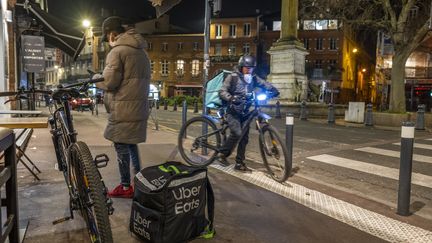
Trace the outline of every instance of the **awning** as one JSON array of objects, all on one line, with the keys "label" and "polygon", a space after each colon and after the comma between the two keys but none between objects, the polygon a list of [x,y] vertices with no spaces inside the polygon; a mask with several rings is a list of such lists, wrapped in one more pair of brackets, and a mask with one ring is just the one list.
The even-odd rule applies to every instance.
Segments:
[{"label": "awning", "polygon": [[178,88],[203,88],[203,87],[202,85],[186,84],[182,84],[180,85],[176,85],[173,87]]},{"label": "awning", "polygon": [[45,38],[46,45],[50,45],[54,47],[58,48],[75,59],[80,53],[85,44],[84,33],[74,29],[69,25],[65,23],[61,20],[54,16],[44,11],[40,8],[38,4],[31,3],[27,1],[24,3],[16,3],[16,5],[25,9],[29,14],[32,17],[42,26],[42,34]]}]

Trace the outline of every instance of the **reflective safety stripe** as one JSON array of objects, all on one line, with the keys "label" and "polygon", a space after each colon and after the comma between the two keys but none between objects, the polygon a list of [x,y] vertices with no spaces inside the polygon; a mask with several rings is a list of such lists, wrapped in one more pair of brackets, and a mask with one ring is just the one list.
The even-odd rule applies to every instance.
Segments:
[{"label": "reflective safety stripe", "polygon": [[200,173],[191,177],[184,178],[178,179],[171,181],[170,185],[167,187],[174,187],[190,182],[195,181],[197,180],[206,178],[206,174],[204,171]]},{"label": "reflective safety stripe", "polygon": [[143,176],[141,172],[140,172],[136,174],[136,178],[145,186],[151,190],[153,191],[158,189],[157,187],[152,184]]}]

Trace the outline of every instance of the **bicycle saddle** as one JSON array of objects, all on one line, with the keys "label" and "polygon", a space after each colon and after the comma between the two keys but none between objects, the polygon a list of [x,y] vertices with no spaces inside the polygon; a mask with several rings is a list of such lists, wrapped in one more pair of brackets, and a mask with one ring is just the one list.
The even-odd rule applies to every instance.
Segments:
[{"label": "bicycle saddle", "polygon": [[77,88],[58,88],[57,90],[53,92],[52,96],[54,100],[60,100],[64,97],[70,97],[75,98],[79,97],[80,93]]}]

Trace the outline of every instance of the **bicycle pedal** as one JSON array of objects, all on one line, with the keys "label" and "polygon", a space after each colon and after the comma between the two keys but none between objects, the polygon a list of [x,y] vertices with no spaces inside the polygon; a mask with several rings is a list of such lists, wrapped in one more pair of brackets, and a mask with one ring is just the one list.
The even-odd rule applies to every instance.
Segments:
[{"label": "bicycle pedal", "polygon": [[109,161],[109,157],[105,154],[100,154],[95,157],[94,162],[97,168],[101,168],[106,167]]},{"label": "bicycle pedal", "polygon": [[68,217],[61,218],[54,221],[51,223],[54,225],[65,222],[66,221],[70,220],[73,218],[70,216],[66,216]]}]

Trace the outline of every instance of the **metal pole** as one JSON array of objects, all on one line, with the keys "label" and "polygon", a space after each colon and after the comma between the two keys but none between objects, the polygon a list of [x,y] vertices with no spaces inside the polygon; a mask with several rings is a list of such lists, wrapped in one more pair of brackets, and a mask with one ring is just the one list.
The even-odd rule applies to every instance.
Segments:
[{"label": "metal pole", "polygon": [[[186,123],[187,119],[187,101],[185,100],[183,101],[182,114],[182,125],[183,127]],[[185,131],[184,136],[186,139],[186,133]]]},{"label": "metal pole", "polygon": [[280,103],[280,101],[277,101],[276,104],[275,114],[275,118],[280,119],[281,119]]},{"label": "metal pole", "polygon": [[328,106],[328,124],[334,124],[335,122],[334,108],[333,103],[330,103]]},{"label": "metal pole", "polygon": [[400,161],[399,182],[398,201],[397,210],[397,214],[404,216],[409,216],[410,197],[411,185],[412,163],[413,153],[414,135],[415,131],[414,123],[410,122],[405,122],[402,124],[401,137],[401,144]]},{"label": "metal pole", "polygon": [[288,154],[288,158],[292,164],[293,145],[293,137],[294,119],[294,114],[289,112],[286,115],[286,132],[285,136],[286,146]]},{"label": "metal pole", "polygon": [[300,105],[300,120],[307,120],[307,106],[306,101],[303,100]]},{"label": "metal pole", "polygon": [[426,108],[424,104],[420,104],[419,106],[418,104],[418,108],[416,116],[416,124],[415,129],[418,130],[425,130],[425,124],[424,120],[425,116],[425,112]]},{"label": "metal pole", "polygon": [[368,126],[373,126],[373,106],[370,102],[369,104],[367,104],[366,112],[365,125]]},{"label": "metal pole", "polygon": [[154,115],[155,129],[156,130],[158,131],[159,130],[158,121],[157,113],[157,109],[154,109]]},{"label": "metal pole", "polygon": [[[210,4],[214,1],[210,0],[204,0],[205,2],[205,10],[204,31],[204,54],[203,75],[203,108],[202,115],[207,115],[207,111],[205,103],[205,99],[206,85],[208,80],[208,76],[210,65],[209,49],[210,45],[210,24],[211,12],[211,8]],[[208,130],[207,124],[203,122],[202,130],[202,134],[207,134]],[[207,155],[207,149],[203,147],[202,152],[203,155]]]}]

